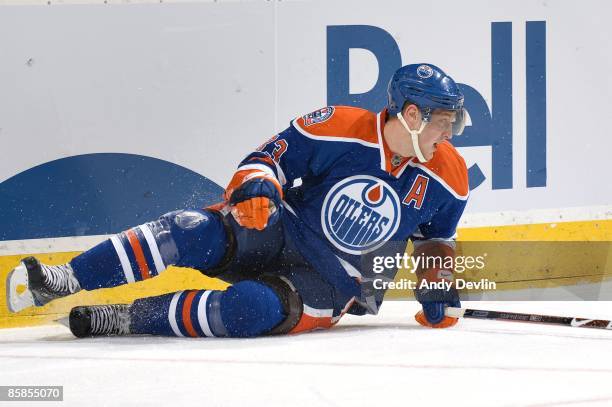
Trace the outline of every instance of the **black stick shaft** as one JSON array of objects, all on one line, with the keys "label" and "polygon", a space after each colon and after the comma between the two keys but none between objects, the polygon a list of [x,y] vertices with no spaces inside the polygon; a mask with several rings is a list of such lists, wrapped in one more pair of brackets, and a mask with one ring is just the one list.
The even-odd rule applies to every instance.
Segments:
[{"label": "black stick shaft", "polygon": [[451,308],[447,308],[447,315],[455,317],[460,317],[474,319],[479,319],[503,321],[531,323],[563,326],[584,328],[605,329],[612,330],[612,321],[608,320],[601,320],[571,317],[552,316],[546,315],[509,312],[486,310]]}]

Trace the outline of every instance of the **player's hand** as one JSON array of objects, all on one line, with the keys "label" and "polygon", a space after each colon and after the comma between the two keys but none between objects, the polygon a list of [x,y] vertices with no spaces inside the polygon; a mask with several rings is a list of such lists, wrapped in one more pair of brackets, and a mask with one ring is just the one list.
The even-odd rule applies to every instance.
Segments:
[{"label": "player's hand", "polygon": [[251,229],[263,230],[268,226],[276,223],[280,217],[281,201],[281,195],[280,186],[272,180],[265,177],[258,177],[246,181],[232,192],[229,202],[232,215],[238,224],[244,227]]},{"label": "player's hand", "polygon": [[415,319],[420,325],[432,328],[446,328],[451,327],[457,324],[458,320],[457,318],[445,316],[444,311],[447,306],[456,307],[460,307],[460,301],[449,303],[438,302],[426,303],[422,304],[423,309],[415,314]]},{"label": "player's hand", "polygon": [[[456,318],[445,316],[445,311],[446,307],[461,307],[460,303],[458,293],[454,285],[449,289],[426,289],[417,288],[415,291],[415,296],[422,306],[422,310],[416,313],[415,320],[423,326],[434,328],[446,328],[454,326],[459,320]],[[422,277],[418,283],[419,288],[422,280],[433,281],[439,282],[444,280],[448,281],[452,281],[452,272],[445,270],[431,270]]]}]

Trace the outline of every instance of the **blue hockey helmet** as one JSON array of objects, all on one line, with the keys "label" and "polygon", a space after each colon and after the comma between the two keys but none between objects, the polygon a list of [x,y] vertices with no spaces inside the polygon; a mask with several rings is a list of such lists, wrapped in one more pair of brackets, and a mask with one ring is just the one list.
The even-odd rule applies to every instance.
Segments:
[{"label": "blue hockey helmet", "polygon": [[425,122],[429,122],[432,112],[436,109],[443,109],[457,112],[452,131],[453,135],[461,135],[465,122],[465,112],[463,106],[464,96],[455,81],[443,71],[435,65],[422,63],[403,66],[394,73],[388,85],[388,103],[387,107],[389,114],[395,116],[399,114],[407,101],[418,106]]}]

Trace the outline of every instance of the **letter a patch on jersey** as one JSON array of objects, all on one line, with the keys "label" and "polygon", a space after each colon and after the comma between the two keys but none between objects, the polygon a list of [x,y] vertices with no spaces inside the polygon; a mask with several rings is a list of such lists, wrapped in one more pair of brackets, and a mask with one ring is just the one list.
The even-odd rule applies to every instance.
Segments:
[{"label": "letter a patch on jersey", "polygon": [[418,174],[414,181],[410,190],[402,202],[404,204],[410,206],[411,203],[414,202],[414,208],[420,210],[425,196],[429,180],[429,178],[423,175]]},{"label": "letter a patch on jersey", "polygon": [[334,112],[334,107],[329,106],[324,108],[323,108],[316,111],[303,116],[304,126],[309,126],[315,124],[324,122],[330,119]]}]

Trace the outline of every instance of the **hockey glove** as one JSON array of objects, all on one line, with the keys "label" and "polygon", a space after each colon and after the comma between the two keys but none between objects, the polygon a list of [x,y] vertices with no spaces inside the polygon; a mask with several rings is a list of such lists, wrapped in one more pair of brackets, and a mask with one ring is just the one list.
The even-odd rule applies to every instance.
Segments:
[{"label": "hockey glove", "polygon": [[232,214],[237,223],[244,227],[251,229],[263,230],[269,225],[275,224],[280,217],[281,201],[281,195],[282,191],[277,181],[267,177],[254,177],[254,178],[246,180],[237,188],[231,194],[229,201]]},{"label": "hockey glove", "polygon": [[[459,319],[445,316],[445,309],[447,306],[456,307],[460,307],[459,295],[453,283],[449,288],[449,284],[453,281],[452,271],[433,269],[427,271],[420,276],[415,292],[415,296],[422,306],[422,310],[418,312],[415,316],[416,321],[421,325],[433,328],[445,328],[454,326]],[[426,288],[425,283],[430,287],[435,283],[440,285],[446,284],[445,288]]]}]

